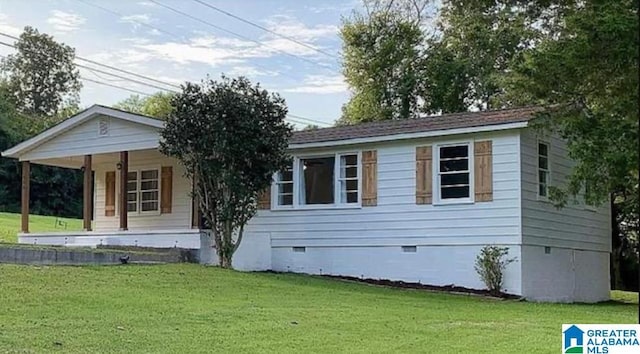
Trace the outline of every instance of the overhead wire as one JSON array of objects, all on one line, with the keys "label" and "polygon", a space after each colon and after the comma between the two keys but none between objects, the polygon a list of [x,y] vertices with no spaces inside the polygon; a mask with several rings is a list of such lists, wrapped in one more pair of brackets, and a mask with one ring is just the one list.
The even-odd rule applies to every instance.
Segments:
[{"label": "overhead wire", "polygon": [[156,0],[148,0],[151,2],[163,8],[213,28],[217,30],[234,36],[238,38],[252,42],[275,51],[317,66],[335,73],[337,71],[328,66],[306,58],[274,47],[262,42],[214,24],[183,11],[162,3]]},{"label": "overhead wire", "polygon": [[257,28],[270,33],[279,37],[300,45],[317,52],[328,56],[334,58],[338,58],[338,56],[315,47],[291,37],[282,34],[274,31],[249,20],[245,19],[206,2],[201,0],[191,0],[193,1],[225,15]]}]

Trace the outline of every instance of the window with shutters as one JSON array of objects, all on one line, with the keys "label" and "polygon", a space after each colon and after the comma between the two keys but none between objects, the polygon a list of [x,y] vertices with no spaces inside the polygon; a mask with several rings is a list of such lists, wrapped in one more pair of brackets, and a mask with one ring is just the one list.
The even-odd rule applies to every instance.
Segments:
[{"label": "window with shutters", "polygon": [[454,202],[469,202],[473,201],[473,157],[472,144],[468,142],[444,145],[436,145],[435,153],[434,176],[434,186],[436,186],[436,201],[441,203]]},{"label": "window with shutters", "polygon": [[359,206],[361,197],[361,172],[360,153],[342,153],[327,155],[294,158],[291,168],[276,174],[275,183],[272,194],[274,208],[315,208],[345,206]]},{"label": "window with shutters", "polygon": [[549,159],[550,153],[549,144],[545,142],[539,141],[538,144],[538,197],[543,200],[548,198],[548,190],[550,179]]},{"label": "window with shutters", "polygon": [[140,214],[151,213],[155,214],[160,212],[160,192],[159,169],[148,169],[144,170],[140,170],[128,171],[127,186],[127,209],[129,213]]}]

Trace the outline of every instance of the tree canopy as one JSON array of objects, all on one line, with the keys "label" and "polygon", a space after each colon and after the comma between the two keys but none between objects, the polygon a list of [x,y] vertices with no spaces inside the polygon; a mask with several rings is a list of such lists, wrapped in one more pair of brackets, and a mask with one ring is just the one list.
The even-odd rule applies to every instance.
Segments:
[{"label": "tree canopy", "polygon": [[79,101],[79,91],[82,85],[79,79],[79,72],[74,65],[75,51],[72,47],[55,41],[54,38],[35,29],[27,26],[15,44],[16,53],[7,55],[0,64],[3,74],[6,78],[8,88],[19,112],[33,116],[46,117],[56,116],[65,106],[76,106]]},{"label": "tree canopy", "polygon": [[195,182],[194,192],[204,217],[212,232],[220,265],[224,267],[232,267],[232,256],[239,246],[243,236],[244,225],[256,214],[257,194],[270,186],[273,173],[286,168],[288,140],[293,128],[284,121],[287,111],[286,103],[279,95],[270,93],[243,77],[231,79],[223,76],[220,81],[207,80],[199,84],[187,83],[172,101],[173,110],[162,133],[161,150],[164,154],[177,158],[185,168],[186,176]]},{"label": "tree canopy", "polygon": [[173,109],[171,101],[174,96],[174,93],[159,92],[147,97],[142,97],[139,95],[132,95],[114,105],[114,107],[120,109],[134,113],[145,115],[161,119],[167,119],[171,113]]}]

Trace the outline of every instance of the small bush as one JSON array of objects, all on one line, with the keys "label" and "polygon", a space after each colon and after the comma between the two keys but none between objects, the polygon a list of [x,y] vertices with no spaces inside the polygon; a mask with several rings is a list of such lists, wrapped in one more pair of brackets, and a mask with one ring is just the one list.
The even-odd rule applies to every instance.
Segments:
[{"label": "small bush", "polygon": [[495,246],[486,246],[481,249],[480,253],[476,258],[475,265],[475,269],[490,292],[497,295],[501,293],[504,275],[504,271],[507,265],[517,260],[514,258],[506,258],[508,254],[508,248]]}]

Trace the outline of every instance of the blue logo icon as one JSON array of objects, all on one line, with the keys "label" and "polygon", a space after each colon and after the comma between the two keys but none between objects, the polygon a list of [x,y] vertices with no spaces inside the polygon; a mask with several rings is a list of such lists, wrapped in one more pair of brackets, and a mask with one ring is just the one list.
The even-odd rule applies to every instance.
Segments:
[{"label": "blue logo icon", "polygon": [[573,325],[567,329],[563,332],[564,344],[563,349],[564,347],[563,353],[567,354],[570,353],[584,353],[583,348],[583,343],[584,331],[578,327]]}]

